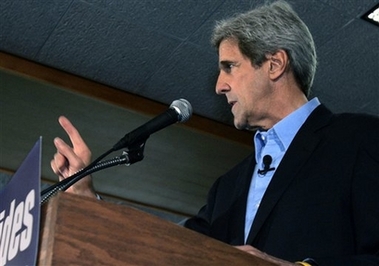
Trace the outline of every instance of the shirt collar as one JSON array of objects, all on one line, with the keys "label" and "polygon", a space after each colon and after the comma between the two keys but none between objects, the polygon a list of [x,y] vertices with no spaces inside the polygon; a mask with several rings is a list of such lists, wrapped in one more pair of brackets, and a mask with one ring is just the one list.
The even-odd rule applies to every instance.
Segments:
[{"label": "shirt collar", "polygon": [[284,146],[287,151],[290,144],[297,133],[306,120],[313,111],[320,103],[318,98],[314,98],[299,108],[277,123],[273,128]]},{"label": "shirt collar", "polygon": [[271,135],[277,138],[277,143],[282,149],[287,150],[294,137],[300,128],[306,120],[316,107],[320,105],[320,102],[317,97],[316,97],[299,108],[284,118],[276,124],[270,129],[266,132],[262,131],[257,131],[254,137],[254,141],[256,152],[256,159],[258,158],[258,154],[263,146],[264,146],[264,142],[262,140],[262,136],[268,137]]}]

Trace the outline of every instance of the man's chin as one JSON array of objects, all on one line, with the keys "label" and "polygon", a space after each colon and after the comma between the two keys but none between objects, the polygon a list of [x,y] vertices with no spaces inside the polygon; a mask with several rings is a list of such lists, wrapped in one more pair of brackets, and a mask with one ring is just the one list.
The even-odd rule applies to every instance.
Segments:
[{"label": "man's chin", "polygon": [[236,129],[240,130],[244,130],[246,129],[248,125],[246,123],[242,123],[239,121],[234,120],[234,125]]}]

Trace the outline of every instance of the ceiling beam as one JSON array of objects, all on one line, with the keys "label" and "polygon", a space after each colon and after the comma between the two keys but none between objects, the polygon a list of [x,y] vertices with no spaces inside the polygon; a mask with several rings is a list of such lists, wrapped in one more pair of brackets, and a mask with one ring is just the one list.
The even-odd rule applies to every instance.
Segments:
[{"label": "ceiling beam", "polygon": [[[21,75],[36,79],[59,86],[70,91],[91,97],[131,110],[153,116],[160,114],[167,109],[167,105],[118,89],[63,71],[40,64],[8,53],[0,52],[0,68],[8,71],[15,72]],[[207,133],[246,145],[251,145],[252,133],[250,132],[237,130],[232,126],[228,125],[194,114],[190,120],[182,125]]]}]

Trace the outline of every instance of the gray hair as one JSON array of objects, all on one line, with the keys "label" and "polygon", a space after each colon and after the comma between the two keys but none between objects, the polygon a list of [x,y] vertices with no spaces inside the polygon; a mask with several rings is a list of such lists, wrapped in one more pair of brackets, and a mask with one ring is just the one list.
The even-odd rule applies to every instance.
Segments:
[{"label": "gray hair", "polygon": [[317,60],[314,42],[311,34],[308,28],[291,7],[290,5],[283,1],[275,2],[225,20],[219,21],[215,26],[212,37],[212,45],[218,49],[222,40],[227,39],[233,39],[237,41],[241,52],[251,60],[253,66],[259,67],[267,60],[267,56],[276,52],[281,49],[287,52],[289,59],[289,65],[294,74],[296,81],[306,96],[308,96],[311,88],[316,70]]}]

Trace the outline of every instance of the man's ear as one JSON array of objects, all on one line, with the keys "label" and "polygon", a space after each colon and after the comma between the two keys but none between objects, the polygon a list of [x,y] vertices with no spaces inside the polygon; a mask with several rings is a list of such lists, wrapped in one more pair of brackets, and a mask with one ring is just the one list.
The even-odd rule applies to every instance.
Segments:
[{"label": "man's ear", "polygon": [[270,55],[268,60],[270,65],[269,66],[269,74],[271,79],[274,80],[278,79],[287,69],[289,59],[288,58],[287,52],[283,50],[279,50],[274,53],[275,54]]}]

